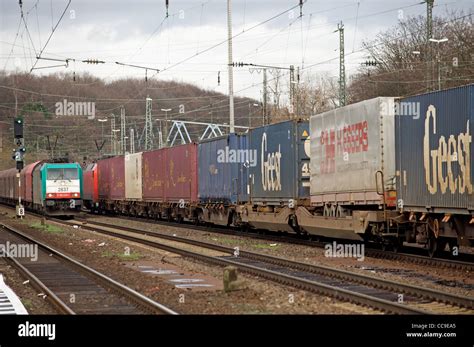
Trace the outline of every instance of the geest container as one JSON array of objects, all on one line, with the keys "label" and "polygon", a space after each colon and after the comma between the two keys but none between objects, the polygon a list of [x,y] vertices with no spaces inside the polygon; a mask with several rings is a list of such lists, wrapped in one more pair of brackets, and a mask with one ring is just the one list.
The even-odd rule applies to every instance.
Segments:
[{"label": "geest container", "polygon": [[98,166],[99,186],[99,198],[109,200],[121,200],[125,198],[125,180],[124,157],[122,156],[113,157],[97,161]]},{"label": "geest container", "polygon": [[193,143],[147,152],[143,152],[142,159],[142,165],[143,199],[147,201],[155,201],[175,203],[182,202],[188,203],[197,202],[198,187],[197,166],[197,143]]},{"label": "geest container", "polygon": [[247,143],[247,136],[244,134],[229,134],[222,137],[205,140],[200,142],[198,146],[198,177],[199,179],[198,186],[199,191],[198,196],[200,203],[212,203],[235,204],[248,201],[247,187],[248,177],[247,169],[249,161]]},{"label": "geest container", "polygon": [[292,120],[251,129],[248,136],[250,162],[248,166],[249,180],[249,189],[251,201],[258,204],[263,203],[270,205],[287,205],[291,203],[295,204],[299,200],[309,198],[309,126],[308,122]]},{"label": "geest container", "polygon": [[401,109],[410,107],[420,110],[415,116],[397,115],[396,140],[397,155],[396,162],[397,172],[400,176],[397,182],[397,195],[400,207],[407,211],[427,211],[445,213],[467,213],[474,210],[473,177],[474,168],[472,146],[472,136],[474,129],[474,84],[470,85],[401,99]]},{"label": "geest container", "polygon": [[125,156],[125,198],[128,200],[142,200],[142,152],[139,153],[129,154]]},{"label": "geest container", "polygon": [[388,97],[379,97],[332,110],[310,117],[311,139],[311,203],[316,206],[326,203],[351,204],[369,204],[380,203],[382,197],[376,191],[376,171],[382,171],[386,190],[395,190],[395,159],[394,98]]}]

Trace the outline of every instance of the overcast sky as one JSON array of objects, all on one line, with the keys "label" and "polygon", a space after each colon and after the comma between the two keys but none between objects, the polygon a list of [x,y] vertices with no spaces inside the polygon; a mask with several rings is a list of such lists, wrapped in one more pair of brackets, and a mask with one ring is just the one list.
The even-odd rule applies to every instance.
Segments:
[{"label": "overcast sky", "polygon": [[[35,74],[70,71],[88,72],[109,81],[121,77],[145,77],[145,70],[115,65],[116,61],[164,70],[152,78],[191,82],[207,89],[227,93],[227,43],[222,44],[203,53],[203,51],[227,39],[227,12],[225,0],[169,0],[169,17],[165,19],[165,0],[73,0],[43,52],[42,57],[62,59],[69,58],[80,60],[89,58],[103,60],[106,64],[90,65],[79,62],[71,63],[67,69],[63,67],[35,70]],[[338,74],[339,36],[335,32],[338,21],[343,21],[345,30],[346,69],[350,75],[367,57],[360,49],[362,42],[374,39],[377,33],[391,27],[410,16],[425,15],[427,6],[419,0],[393,0],[389,1],[361,0],[307,0],[303,7],[303,17],[299,18],[298,0],[232,0],[232,7],[234,45],[234,61],[287,67],[291,64],[302,67],[305,75],[324,72],[335,78]],[[21,19],[18,0],[0,0],[0,69],[29,71],[65,8],[69,0],[23,0],[23,9],[28,31]],[[235,68],[234,73],[235,94],[261,98],[262,73],[250,73],[248,68]],[[472,11],[472,0],[435,0],[434,15],[443,15],[448,10]],[[40,60],[36,67],[60,64],[60,62]],[[220,86],[217,78],[220,70]]]}]

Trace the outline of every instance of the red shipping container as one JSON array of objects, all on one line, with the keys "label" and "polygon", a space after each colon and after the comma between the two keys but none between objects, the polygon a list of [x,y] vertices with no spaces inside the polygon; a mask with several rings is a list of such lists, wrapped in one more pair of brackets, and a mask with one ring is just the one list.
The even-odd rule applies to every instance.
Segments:
[{"label": "red shipping container", "polygon": [[41,161],[37,161],[24,167],[22,171],[21,172],[21,196],[24,201],[31,202],[33,201],[33,171],[37,165],[41,163]]},{"label": "red shipping container", "polygon": [[164,202],[165,200],[164,189],[166,181],[165,167],[166,159],[166,149],[161,149],[159,150],[151,151],[142,153],[142,173],[143,195],[143,200]]},{"label": "red shipping container", "polygon": [[83,171],[83,200],[87,200],[93,203],[97,202],[99,197],[98,190],[98,164],[89,164]]},{"label": "red shipping container", "polygon": [[125,181],[124,156],[119,156],[98,161],[99,193],[99,199],[116,200],[122,200],[125,196]]},{"label": "red shipping container", "polygon": [[143,153],[142,161],[143,169],[142,175],[143,185],[143,200],[148,201],[172,202],[176,203],[182,201],[188,203],[197,201],[198,188],[197,165],[197,144],[193,143]]}]

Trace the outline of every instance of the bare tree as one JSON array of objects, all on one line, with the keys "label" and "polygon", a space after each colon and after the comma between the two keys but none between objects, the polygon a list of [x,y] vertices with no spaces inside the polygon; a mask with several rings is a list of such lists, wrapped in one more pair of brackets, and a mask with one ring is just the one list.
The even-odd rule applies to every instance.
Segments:
[{"label": "bare tree", "polygon": [[[438,79],[438,70],[442,89],[467,84],[473,82],[474,70],[472,63],[474,55],[474,30],[471,16],[467,16],[462,12],[450,12],[445,18],[438,17],[433,20],[433,35],[435,39],[445,38],[449,40],[439,45],[432,42],[426,42],[426,18],[422,16],[412,17],[399,22],[397,26],[378,34],[375,40],[368,42],[364,42],[364,46],[369,55],[368,60],[376,61],[377,66],[365,66],[360,68],[350,84],[348,91],[350,103],[378,96],[404,96],[422,93],[427,91],[427,68],[431,71],[431,83],[437,87]],[[431,49],[431,61],[427,60],[429,51]]]}]

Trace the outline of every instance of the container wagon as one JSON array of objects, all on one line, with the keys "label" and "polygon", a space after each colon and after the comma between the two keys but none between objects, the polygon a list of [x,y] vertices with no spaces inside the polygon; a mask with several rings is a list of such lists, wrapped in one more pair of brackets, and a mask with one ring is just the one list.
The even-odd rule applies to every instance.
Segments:
[{"label": "container wagon", "polygon": [[310,234],[342,239],[390,242],[397,238],[388,228],[388,219],[396,216],[395,204],[396,200],[395,183],[395,136],[394,121],[395,97],[380,97],[364,101],[312,116],[310,120],[311,136],[311,206],[298,208],[297,221],[302,230]]},{"label": "container wagon", "polygon": [[142,158],[142,172],[143,200],[145,204],[143,211],[148,215],[155,218],[177,219],[178,221],[187,220],[195,220],[196,216],[196,205],[198,201],[197,152],[197,143],[191,143],[173,147],[160,149],[143,153]]},{"label": "container wagon", "polygon": [[431,253],[445,248],[447,243],[452,249],[459,244],[468,245],[474,243],[474,195],[473,180],[474,164],[472,158],[472,136],[474,128],[474,84],[470,85],[401,99],[399,109],[412,110],[417,111],[397,116],[396,142],[397,195],[399,208],[406,223],[405,241],[426,244]]},{"label": "container wagon", "polygon": [[97,163],[98,187],[99,185],[98,193],[100,209],[104,211],[126,212],[127,208],[127,205],[125,201],[125,174],[124,155],[100,160]]},{"label": "container wagon", "polygon": [[198,146],[198,194],[199,206],[196,214],[198,223],[210,223],[218,225],[230,225],[237,226],[242,225],[242,210],[241,205],[248,202],[248,169],[250,165],[256,165],[256,155],[250,155],[247,146],[247,134],[229,134],[224,136],[201,141]]},{"label": "container wagon", "polygon": [[310,182],[309,163],[309,123],[304,121],[292,120],[256,128],[250,130],[248,136],[248,143],[249,157],[255,158],[248,166],[248,183],[249,201],[245,204],[242,216],[242,222],[253,228],[266,229],[276,231],[301,232],[296,217],[296,212],[299,206],[309,205],[309,186]]}]

